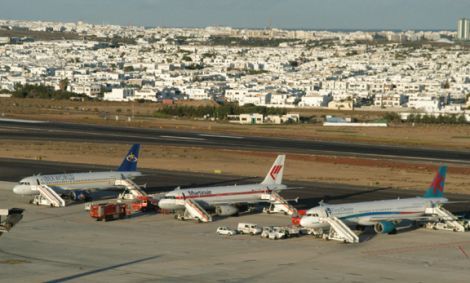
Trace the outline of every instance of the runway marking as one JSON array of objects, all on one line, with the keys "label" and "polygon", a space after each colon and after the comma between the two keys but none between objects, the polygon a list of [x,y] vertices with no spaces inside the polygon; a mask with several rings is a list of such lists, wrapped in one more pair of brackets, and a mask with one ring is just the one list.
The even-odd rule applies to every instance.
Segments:
[{"label": "runway marking", "polygon": [[183,137],[179,136],[172,136],[162,135],[159,137],[164,138],[172,139],[187,140],[194,140],[203,141],[207,139],[202,138]]},{"label": "runway marking", "polygon": [[0,122],[15,122],[19,123],[36,124],[40,124],[47,123],[47,121],[32,120],[20,119],[1,118],[0,118]]},{"label": "runway marking", "polygon": [[467,259],[469,259],[469,255],[467,254],[462,246],[458,246],[458,248]]},{"label": "runway marking", "polygon": [[228,138],[233,139],[244,139],[244,137],[234,136],[225,135],[221,135],[205,134],[199,134],[199,136],[210,137]]}]

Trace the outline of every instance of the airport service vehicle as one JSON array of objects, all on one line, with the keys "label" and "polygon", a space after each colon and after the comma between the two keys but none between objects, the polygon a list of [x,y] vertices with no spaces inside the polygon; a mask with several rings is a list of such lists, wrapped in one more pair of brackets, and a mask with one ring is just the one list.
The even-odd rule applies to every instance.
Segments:
[{"label": "airport service vehicle", "polygon": [[217,216],[235,216],[239,214],[240,208],[264,202],[273,203],[283,208],[285,212],[291,215],[295,213],[295,209],[277,193],[288,188],[282,183],[285,155],[279,155],[270,169],[262,182],[258,184],[223,186],[182,189],[178,188],[166,194],[159,202],[159,207],[166,210],[175,211],[177,214],[176,219],[195,219],[204,222],[208,222],[212,221],[212,217],[207,210],[213,210]]},{"label": "airport service vehicle", "polygon": [[247,234],[256,235],[261,234],[262,230],[257,224],[247,223],[239,223],[237,227],[237,231],[242,234]]},{"label": "airport service vehicle", "polygon": [[12,208],[10,209],[0,209],[0,236],[4,233],[9,232],[13,226],[14,226],[23,218],[22,214],[24,210],[19,208]]},{"label": "airport service vehicle", "polygon": [[268,238],[269,236],[269,234],[273,229],[275,227],[271,226],[266,226],[262,228],[262,231],[260,235],[263,238]]},{"label": "airport service vehicle", "polygon": [[127,214],[127,204],[123,203],[116,204],[114,203],[103,203],[101,204],[95,204],[90,206],[90,208],[89,213],[91,217],[96,219],[98,221],[102,221],[102,220],[106,221],[125,218]]},{"label": "airport service vehicle", "polygon": [[100,190],[121,186],[121,183],[117,184],[118,181],[126,180],[132,182],[129,180],[142,175],[137,170],[137,164],[140,146],[139,144],[134,144],[129,151],[116,171],[102,172],[77,173],[48,175],[36,175],[24,178],[12,189],[14,193],[22,195],[35,195],[39,197],[32,201],[36,204],[42,204],[54,206],[65,206],[65,201],[62,197],[69,195],[73,200],[90,200],[86,191],[91,189]]},{"label": "airport service vehicle", "polygon": [[288,237],[299,237],[301,235],[301,231],[298,227],[292,226],[289,226],[285,227],[285,229],[288,235]]},{"label": "airport service vehicle", "polygon": [[222,226],[217,228],[216,233],[222,235],[227,235],[232,236],[238,233],[237,232],[237,231],[224,226]]},{"label": "airport service vehicle", "polygon": [[356,234],[350,230],[348,226],[373,226],[376,233],[389,234],[396,233],[396,228],[399,223],[404,220],[423,222],[431,222],[442,221],[452,230],[461,232],[465,231],[465,227],[459,223],[457,218],[448,211],[443,208],[443,204],[448,203],[448,199],[444,197],[444,186],[447,170],[447,166],[441,166],[432,182],[430,187],[425,193],[423,197],[363,202],[356,203],[336,204],[335,205],[322,203],[318,206],[307,211],[300,221],[300,225],[306,228],[315,229],[314,235],[323,233],[326,229],[330,229],[328,238],[353,243],[360,241]]},{"label": "airport service vehicle", "polygon": [[285,228],[281,227],[273,227],[269,233],[268,234],[268,238],[272,240],[283,239],[287,238],[288,237],[288,233]]}]

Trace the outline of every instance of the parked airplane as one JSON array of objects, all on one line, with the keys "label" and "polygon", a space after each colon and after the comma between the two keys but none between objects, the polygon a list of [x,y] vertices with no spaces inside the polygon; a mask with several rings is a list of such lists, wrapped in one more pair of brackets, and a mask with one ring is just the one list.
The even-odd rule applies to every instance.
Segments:
[{"label": "parked airplane", "polygon": [[269,197],[271,193],[283,190],[287,188],[282,182],[284,167],[285,155],[279,155],[272,166],[265,178],[261,183],[257,184],[239,185],[180,189],[178,188],[168,193],[158,202],[159,208],[182,212],[186,210],[186,200],[193,200],[204,209],[215,209],[216,214],[222,216],[231,216],[239,213],[239,206],[242,205],[264,202],[270,202]]},{"label": "parked airplane", "polygon": [[339,204],[322,204],[307,211],[300,221],[300,225],[307,228],[329,228],[330,224],[324,219],[330,217],[336,217],[347,225],[374,226],[374,230],[378,233],[392,233],[396,232],[396,225],[403,220],[410,220],[414,221],[430,219],[435,215],[429,214],[429,208],[433,208],[448,202],[448,199],[443,197],[447,166],[441,166],[432,182],[430,187],[425,193],[423,197],[390,200],[372,201],[355,203]]},{"label": "parked airplane", "polygon": [[115,180],[132,179],[141,175],[141,173],[137,171],[137,167],[140,145],[134,143],[116,171],[115,171],[80,173],[58,174],[52,175],[36,175],[24,178],[12,189],[15,194],[26,195],[35,195],[39,194],[37,186],[42,185],[46,185],[58,193],[62,193],[65,191],[74,191],[92,189],[107,189],[115,186]]}]

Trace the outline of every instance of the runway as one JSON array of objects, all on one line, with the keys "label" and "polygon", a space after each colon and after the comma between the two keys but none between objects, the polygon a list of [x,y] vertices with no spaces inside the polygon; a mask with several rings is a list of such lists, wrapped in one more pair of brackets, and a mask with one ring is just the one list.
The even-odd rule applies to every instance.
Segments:
[{"label": "runway", "polygon": [[470,164],[470,151],[453,151],[437,149],[404,147],[358,143],[335,142],[311,140],[298,140],[282,138],[224,135],[210,134],[202,132],[169,130],[165,129],[150,129],[108,126],[51,122],[41,122],[0,119],[0,139],[37,140],[66,141],[111,142],[155,144],[182,146],[215,147],[219,148],[257,150],[292,153],[327,154],[363,156],[435,161],[440,162],[454,162]]},{"label": "runway", "polygon": [[[287,199],[299,198],[298,203],[292,203],[299,209],[306,209],[317,205],[322,200],[328,203],[336,203],[355,202],[386,199],[413,197],[422,195],[426,189],[423,183],[423,191],[401,190],[379,187],[363,187],[352,185],[285,180],[285,184],[292,188],[281,193]],[[147,193],[153,193],[170,191],[179,186],[182,188],[225,185],[242,184],[261,182],[261,178],[187,172],[146,169],[139,169],[145,175],[135,180],[139,185],[145,185]],[[50,174],[114,170],[114,167],[44,161],[8,159],[0,158],[0,181],[18,182],[21,178],[37,174]],[[445,206],[455,213],[470,213],[470,203],[457,203]],[[470,195],[450,194],[445,194],[450,200],[457,201],[470,200]]]}]

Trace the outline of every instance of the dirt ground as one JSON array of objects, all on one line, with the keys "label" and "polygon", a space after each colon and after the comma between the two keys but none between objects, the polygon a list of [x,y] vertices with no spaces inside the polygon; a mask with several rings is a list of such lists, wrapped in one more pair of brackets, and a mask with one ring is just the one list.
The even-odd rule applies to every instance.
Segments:
[{"label": "dirt ground", "polygon": [[[348,184],[352,185],[425,190],[431,182],[439,164],[391,160],[317,155],[301,154],[288,154],[284,173],[286,179]],[[191,147],[179,147],[152,145],[143,145],[141,155],[139,159],[139,166],[145,168],[212,173],[219,173],[246,176],[264,176],[267,172],[278,153],[214,149]],[[115,144],[56,142],[30,141],[26,142],[3,140],[0,143],[0,157],[28,159],[39,159],[52,161],[107,165],[118,165],[121,161],[124,154],[128,150],[129,145]],[[470,168],[455,164],[449,164],[448,177],[446,183],[446,191],[470,194]]]}]

